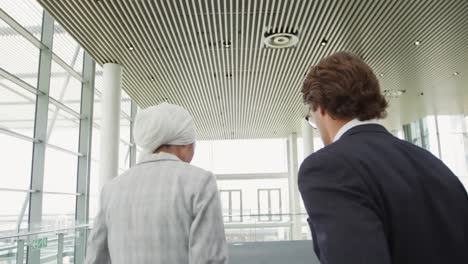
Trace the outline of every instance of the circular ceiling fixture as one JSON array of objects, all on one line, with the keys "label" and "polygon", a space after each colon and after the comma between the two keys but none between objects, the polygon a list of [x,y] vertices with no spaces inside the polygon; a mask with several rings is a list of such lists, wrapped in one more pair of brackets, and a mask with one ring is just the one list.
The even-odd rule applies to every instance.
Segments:
[{"label": "circular ceiling fixture", "polygon": [[299,40],[297,35],[296,34],[288,33],[272,33],[274,34],[269,34],[264,36],[263,42],[266,47],[271,48],[288,48],[293,47],[297,44]]}]

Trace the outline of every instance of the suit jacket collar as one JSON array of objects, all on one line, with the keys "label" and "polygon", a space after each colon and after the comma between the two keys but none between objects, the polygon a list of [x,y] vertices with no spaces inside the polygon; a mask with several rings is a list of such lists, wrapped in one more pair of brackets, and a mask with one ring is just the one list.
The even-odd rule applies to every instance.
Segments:
[{"label": "suit jacket collar", "polygon": [[391,135],[386,128],[379,124],[367,124],[363,125],[360,125],[352,128],[346,132],[345,132],[341,138],[343,138],[356,134],[364,132],[368,132],[381,133]]}]

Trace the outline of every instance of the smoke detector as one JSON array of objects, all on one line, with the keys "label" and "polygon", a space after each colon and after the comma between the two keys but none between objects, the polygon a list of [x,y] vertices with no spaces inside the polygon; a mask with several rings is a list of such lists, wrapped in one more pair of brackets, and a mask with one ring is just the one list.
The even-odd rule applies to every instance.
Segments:
[{"label": "smoke detector", "polygon": [[406,90],[402,90],[398,89],[399,90],[384,90],[383,93],[384,96],[390,98],[398,98],[406,92]]},{"label": "smoke detector", "polygon": [[288,33],[284,32],[284,33],[280,32],[274,33],[269,32],[264,34],[263,41],[264,47],[269,48],[274,48],[278,49],[283,48],[288,48],[295,47],[297,44],[299,40],[297,33]]}]

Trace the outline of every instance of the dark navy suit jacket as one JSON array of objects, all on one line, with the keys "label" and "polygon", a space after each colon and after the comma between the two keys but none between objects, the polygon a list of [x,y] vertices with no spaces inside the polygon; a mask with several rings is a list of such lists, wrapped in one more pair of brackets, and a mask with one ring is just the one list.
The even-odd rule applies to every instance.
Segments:
[{"label": "dark navy suit jacket", "polygon": [[314,239],[314,249],[322,264],[352,264],[356,263],[383,264],[436,264],[468,264],[468,195],[458,178],[437,158],[427,151],[391,135],[384,127],[375,124],[356,126],[346,132],[340,139],[308,157],[302,164],[299,173],[299,187],[309,218],[309,225]]}]

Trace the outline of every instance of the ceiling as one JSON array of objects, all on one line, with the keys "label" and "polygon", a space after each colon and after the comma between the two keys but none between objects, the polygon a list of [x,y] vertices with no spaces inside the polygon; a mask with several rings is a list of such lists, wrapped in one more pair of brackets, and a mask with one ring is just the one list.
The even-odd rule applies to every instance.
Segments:
[{"label": "ceiling", "polygon": [[[185,106],[193,114],[201,139],[265,138],[286,136],[293,132],[300,132],[303,110],[300,92],[302,80],[309,66],[328,54],[343,50],[355,52],[371,65],[381,82],[382,90],[407,90],[399,99],[392,99],[399,106],[402,98],[416,98],[424,88],[438,81],[450,78],[454,72],[465,73],[468,66],[468,0],[442,1],[438,0],[426,1],[296,1],[264,0],[243,1],[141,0],[39,0],[43,7],[55,17],[99,63],[113,62],[122,64],[124,68],[123,88],[142,108],[165,101]],[[261,43],[265,33],[295,32],[300,39],[295,47],[284,49],[267,48]],[[392,111],[389,115],[400,115],[401,111]]]}]

